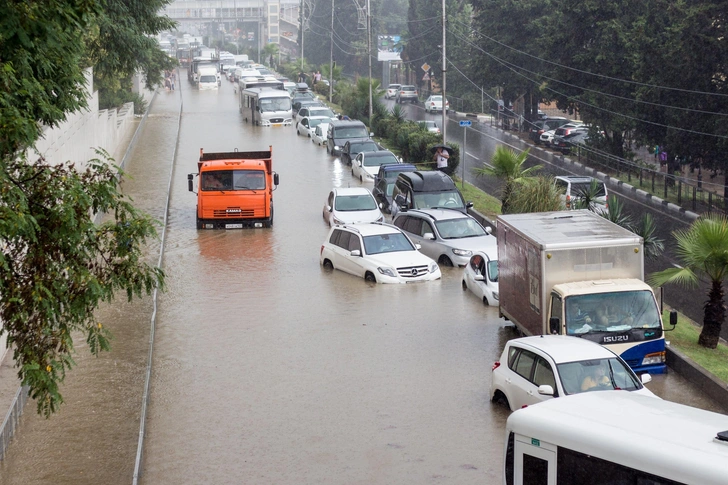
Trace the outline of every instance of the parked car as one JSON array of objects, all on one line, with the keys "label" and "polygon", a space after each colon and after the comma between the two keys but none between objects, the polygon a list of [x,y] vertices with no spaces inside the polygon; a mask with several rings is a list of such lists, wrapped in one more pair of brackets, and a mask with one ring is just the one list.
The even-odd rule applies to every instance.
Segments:
[{"label": "parked car", "polygon": [[464,266],[469,262],[474,251],[487,250],[496,251],[496,238],[490,234],[490,228],[486,229],[473,217],[456,210],[444,209],[414,209],[397,213],[393,220],[393,224],[403,230],[410,238],[414,242],[421,245],[421,251],[434,260],[441,266]]},{"label": "parked car", "polygon": [[336,116],[332,110],[327,106],[321,103],[317,104],[307,105],[301,107],[296,114],[294,122],[297,124],[303,117],[312,116],[322,117],[327,117],[331,120],[336,119]]},{"label": "parked car", "polygon": [[535,144],[540,144],[540,138],[543,133],[552,129],[555,129],[569,122],[568,118],[560,117],[547,117],[535,122],[534,122],[529,131],[529,137]]},{"label": "parked car", "polygon": [[406,102],[415,103],[418,101],[418,93],[417,88],[413,85],[403,85],[398,89],[396,96],[396,103],[402,103]]},{"label": "parked car", "polygon": [[331,226],[338,224],[346,224],[364,222],[384,222],[384,217],[375,200],[370,190],[364,187],[356,187],[352,188],[335,188],[331,190],[323,207],[323,219]]},{"label": "parked car", "polygon": [[448,175],[440,171],[416,171],[412,172],[403,172],[398,175],[392,195],[395,204],[393,208],[395,213],[399,210],[435,208],[455,209],[466,214],[468,208],[472,207],[472,202],[466,202],[453,181]]},{"label": "parked car", "polygon": [[497,306],[499,298],[497,247],[495,250],[481,251],[475,251],[471,257],[463,272],[462,285],[463,290],[469,290],[487,305]]},{"label": "parked car", "polygon": [[380,207],[383,212],[391,214],[392,195],[396,179],[399,173],[413,171],[417,169],[415,165],[404,163],[399,164],[385,165],[381,165],[377,174],[374,179],[374,186],[372,192]]},{"label": "parked car", "polygon": [[556,133],[557,128],[572,128],[583,127],[583,122],[575,121],[571,121],[571,122],[564,124],[559,127],[543,132],[540,137],[540,142],[548,147]]},{"label": "parked car", "polygon": [[[425,107],[425,111],[428,113],[433,112],[442,112],[443,108],[443,99],[442,95],[430,95],[424,103]],[[446,114],[449,109],[449,101],[445,100],[445,106]]]},{"label": "parked car", "polygon": [[342,148],[340,155],[340,161],[348,165],[352,165],[353,159],[361,152],[370,152],[377,151],[381,148],[377,143],[372,140],[368,139],[364,140],[347,141]]},{"label": "parked car", "polygon": [[409,283],[435,280],[441,278],[441,272],[436,262],[419,252],[414,244],[396,227],[390,224],[377,223],[333,226],[320,249],[320,264],[327,270],[337,269],[362,278],[371,283]]},{"label": "parked car", "polygon": [[335,120],[330,123],[327,135],[327,152],[335,156],[340,154],[342,148],[347,141],[362,141],[369,140],[373,134],[367,130],[366,124],[358,120]]},{"label": "parked car", "polygon": [[585,144],[589,137],[588,131],[576,131],[564,136],[555,135],[551,143],[551,147],[565,154],[569,154],[573,148],[577,145]]},{"label": "parked car", "polygon": [[292,99],[292,109],[295,114],[303,107],[316,105],[314,106],[322,106],[320,102],[316,99],[308,97],[300,97]]},{"label": "parked car", "polygon": [[313,133],[311,137],[312,142],[320,146],[325,145],[326,143],[326,135],[328,128],[328,123],[319,123],[314,129]]},{"label": "parked car", "polygon": [[401,84],[389,84],[385,93],[385,99],[393,99],[397,96],[397,92],[401,86]]},{"label": "parked car", "polygon": [[513,411],[556,397],[562,397],[583,392],[607,390],[623,390],[658,398],[642,384],[652,381],[650,374],[643,374],[639,378],[632,370],[618,355],[601,345],[583,338],[559,335],[543,335],[519,338],[508,341],[499,360],[492,367],[490,395],[493,402],[502,402]]},{"label": "parked car", "polygon": [[429,120],[425,120],[421,121],[417,121],[418,124],[426,129],[427,131],[435,133],[440,133],[441,131],[439,127],[437,125],[435,121]]},{"label": "parked car", "polygon": [[352,177],[357,178],[363,183],[364,181],[373,182],[374,178],[379,170],[379,166],[386,165],[398,164],[402,161],[388,150],[381,150],[377,151],[359,152],[352,163]]},{"label": "parked car", "polygon": [[301,135],[311,137],[313,132],[313,129],[320,124],[327,124],[330,120],[330,118],[325,116],[309,116],[302,118],[300,122],[296,125],[297,135]]},{"label": "parked car", "polygon": [[556,176],[554,179],[556,186],[562,193],[562,200],[567,210],[585,208],[581,206],[580,202],[584,200],[584,196],[591,188],[592,183],[597,184],[596,198],[591,202],[592,206],[591,209],[597,212],[603,212],[607,211],[607,201],[608,193],[606,185],[603,181],[589,176]]}]

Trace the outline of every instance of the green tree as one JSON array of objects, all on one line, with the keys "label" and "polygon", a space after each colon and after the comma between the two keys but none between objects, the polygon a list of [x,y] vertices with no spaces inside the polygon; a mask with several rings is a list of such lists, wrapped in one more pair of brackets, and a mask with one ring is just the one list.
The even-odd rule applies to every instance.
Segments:
[{"label": "green tree", "polygon": [[561,194],[554,182],[553,177],[540,175],[538,176],[525,178],[520,181],[515,183],[515,189],[512,194],[509,201],[509,213],[520,213],[559,211],[563,209],[563,204],[561,200]]},{"label": "green tree", "polygon": [[[38,412],[50,416],[63,401],[58,387],[73,364],[73,332],[82,332],[94,354],[109,348],[109,333],[93,317],[100,302],[111,300],[117,291],[124,291],[129,299],[164,285],[163,272],[148,265],[142,259],[146,241],[155,236],[156,223],[135,209],[119,190],[123,174],[105,160],[92,160],[81,170],[71,163],[52,165],[41,159],[30,161],[32,149],[45,126],[56,126],[70,113],[86,106],[83,68],[92,56],[88,55],[86,33],[98,30],[107,3],[90,0],[50,0],[42,2],[23,2],[0,0],[0,125],[0,317],[14,355],[19,377],[37,403]],[[133,59],[138,43],[112,45],[106,45],[111,57]],[[107,213],[108,222],[95,225],[92,214]]]},{"label": "green tree", "polygon": [[712,349],[717,347],[726,312],[724,299],[723,282],[728,272],[728,220],[725,216],[713,214],[699,218],[686,230],[678,230],[673,233],[677,243],[676,254],[682,265],[681,267],[669,268],[649,276],[650,285],[659,286],[668,283],[676,283],[688,287],[695,287],[705,276],[709,281],[710,287],[704,309],[703,327],[698,340],[699,345]]},{"label": "green tree", "polygon": [[541,169],[540,165],[533,166],[528,168],[524,167],[524,164],[527,159],[529,154],[529,149],[517,154],[512,150],[503,145],[499,145],[496,149],[491,159],[491,166],[486,166],[474,169],[474,173],[478,176],[487,175],[494,176],[503,179],[503,186],[501,190],[501,205],[503,214],[510,213],[510,203],[512,195],[518,183],[535,174],[535,172]]}]

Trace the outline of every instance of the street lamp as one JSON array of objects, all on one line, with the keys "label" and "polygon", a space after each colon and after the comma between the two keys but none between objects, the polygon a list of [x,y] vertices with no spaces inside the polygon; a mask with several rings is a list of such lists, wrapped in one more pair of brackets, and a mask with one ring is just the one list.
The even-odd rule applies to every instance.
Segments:
[{"label": "street lamp", "polygon": [[367,0],[367,20],[368,42],[368,48],[367,52],[368,56],[369,78],[369,126],[371,130],[373,111],[372,80],[371,47],[371,13],[370,0]]}]

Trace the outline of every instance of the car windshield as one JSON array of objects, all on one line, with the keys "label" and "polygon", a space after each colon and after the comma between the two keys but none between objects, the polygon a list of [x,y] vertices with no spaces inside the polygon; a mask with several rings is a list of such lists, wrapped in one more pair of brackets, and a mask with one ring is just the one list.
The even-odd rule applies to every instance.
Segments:
[{"label": "car windshield", "polygon": [[487,234],[481,225],[473,219],[468,217],[454,219],[438,221],[436,221],[435,224],[440,234],[443,239],[457,239],[471,237],[477,237],[487,235]]},{"label": "car windshield", "polygon": [[444,191],[446,192],[428,193],[416,193],[414,196],[414,206],[419,209],[432,208],[446,208],[461,209],[465,207],[464,201],[457,191]]},{"label": "car windshield", "polygon": [[629,332],[633,330],[656,335],[655,330],[659,330],[661,326],[660,319],[656,303],[652,292],[645,290],[631,291],[569,296],[566,300],[566,322],[567,334],[581,336],[588,334],[603,333],[618,333]]},{"label": "car windshield", "polygon": [[607,358],[565,363],[556,365],[563,389],[567,395],[590,391],[607,390],[621,390],[634,391],[642,387],[634,372],[620,360],[616,358]]},{"label": "car windshield", "polygon": [[359,195],[340,195],[335,198],[335,210],[340,211],[357,211],[374,210],[378,208],[375,200],[370,194],[363,194]]},{"label": "car windshield", "polygon": [[364,152],[378,151],[378,148],[375,142],[367,142],[365,143],[354,143],[350,145],[350,154],[355,155],[359,153]]},{"label": "car windshield", "polygon": [[385,234],[366,236],[363,239],[366,253],[370,255],[390,252],[409,251],[415,250],[408,238],[403,233],[392,233],[390,234]]},{"label": "car windshield", "polygon": [[211,83],[216,82],[216,76],[214,75],[204,75],[200,77],[200,83]]},{"label": "car windshield", "polygon": [[364,156],[364,160],[363,165],[369,167],[385,165],[398,164],[399,162],[393,154],[389,153],[384,153],[386,154],[381,154],[374,155]]},{"label": "car windshield", "polygon": [[325,121],[326,120],[320,119],[310,118],[309,121],[309,127],[312,128],[313,128],[319,125]]},{"label": "car windshield", "polygon": [[280,98],[264,98],[259,100],[259,105],[262,112],[266,112],[287,111],[291,110],[291,102],[290,98],[284,97]]},{"label": "car windshield", "polygon": [[310,109],[310,114],[312,115],[319,116],[323,116],[331,118],[334,118],[335,116],[332,110],[328,109]]},{"label": "car windshield", "polygon": [[[588,194],[591,189],[591,182],[582,182],[576,183],[572,182],[571,187],[571,195],[575,197],[579,197],[583,194]],[[605,187],[603,183],[597,183],[597,191],[595,195],[598,197],[605,197]]]},{"label": "car windshield", "polygon": [[201,191],[221,191],[244,190],[262,190],[266,188],[266,181],[264,171],[256,170],[228,170],[224,171],[215,171],[203,172],[201,183]]},{"label": "car windshield", "polygon": [[351,138],[368,138],[369,136],[365,126],[354,126],[352,127],[342,127],[336,128],[336,137],[344,139]]}]

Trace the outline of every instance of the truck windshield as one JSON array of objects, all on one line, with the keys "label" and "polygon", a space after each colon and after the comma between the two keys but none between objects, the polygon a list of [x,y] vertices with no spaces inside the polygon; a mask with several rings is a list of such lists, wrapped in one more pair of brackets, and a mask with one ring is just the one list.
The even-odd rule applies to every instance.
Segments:
[{"label": "truck windshield", "polygon": [[219,171],[213,171],[203,172],[202,176],[201,187],[201,191],[222,191],[245,190],[262,190],[266,188],[266,183],[265,172],[261,170],[221,170]]},{"label": "truck windshield", "polygon": [[600,332],[624,332],[634,329],[660,329],[661,325],[656,303],[651,292],[646,290],[571,296],[566,298],[566,326],[568,335],[581,335]]}]

